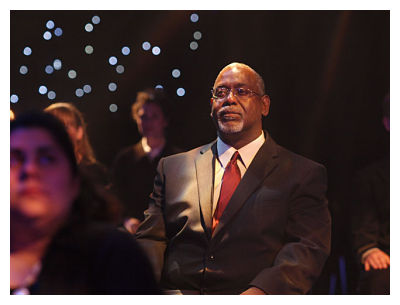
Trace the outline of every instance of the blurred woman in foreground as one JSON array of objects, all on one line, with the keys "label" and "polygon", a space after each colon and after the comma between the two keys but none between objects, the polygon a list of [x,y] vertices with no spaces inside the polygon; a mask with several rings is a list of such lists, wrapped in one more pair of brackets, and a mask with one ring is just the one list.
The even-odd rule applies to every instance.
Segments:
[{"label": "blurred woman in foreground", "polygon": [[[95,194],[88,197],[85,192],[95,192],[89,181],[79,174],[73,146],[63,125],[50,114],[38,113],[19,116],[10,124],[10,175],[11,223],[10,284],[11,294],[158,294],[159,292],[153,277],[150,265],[129,233],[117,229],[112,225],[103,223],[110,220],[112,208],[104,208],[111,203]],[[93,198],[93,202],[84,202],[83,198]]]}]

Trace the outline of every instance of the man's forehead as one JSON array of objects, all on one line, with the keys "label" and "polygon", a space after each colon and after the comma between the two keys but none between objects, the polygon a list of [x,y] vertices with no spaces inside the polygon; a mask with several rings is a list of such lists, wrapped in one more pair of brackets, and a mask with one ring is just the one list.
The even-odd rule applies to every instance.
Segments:
[{"label": "man's forehead", "polygon": [[215,82],[215,84],[219,83],[232,82],[239,84],[251,84],[256,83],[257,80],[254,71],[247,67],[248,66],[236,65],[230,65],[221,70]]}]

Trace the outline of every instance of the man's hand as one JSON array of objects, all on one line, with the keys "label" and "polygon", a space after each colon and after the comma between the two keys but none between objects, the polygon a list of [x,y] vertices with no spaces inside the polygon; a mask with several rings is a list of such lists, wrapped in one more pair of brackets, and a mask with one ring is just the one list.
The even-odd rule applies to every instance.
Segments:
[{"label": "man's hand", "polygon": [[245,291],[240,294],[242,295],[265,295],[265,292],[262,290],[256,287],[252,287],[250,288]]},{"label": "man's hand", "polygon": [[390,257],[384,252],[378,249],[371,251],[366,257],[364,261],[364,265],[365,271],[369,271],[371,268],[376,269],[385,269],[389,267],[390,265]]},{"label": "man's hand", "polygon": [[133,218],[129,218],[124,221],[124,226],[131,234],[135,234],[137,230],[140,223],[140,220],[132,217]]}]

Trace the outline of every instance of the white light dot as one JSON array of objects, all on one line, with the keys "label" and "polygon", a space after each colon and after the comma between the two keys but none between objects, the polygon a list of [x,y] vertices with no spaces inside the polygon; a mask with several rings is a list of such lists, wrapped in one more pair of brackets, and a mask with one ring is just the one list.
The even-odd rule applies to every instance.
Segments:
[{"label": "white light dot", "polygon": [[126,46],[124,46],[121,50],[122,54],[125,55],[129,55],[130,53],[130,48]]},{"label": "white light dot", "polygon": [[45,68],[45,72],[48,74],[50,74],[54,72],[54,68],[50,65],[47,65]]},{"label": "white light dot", "polygon": [[190,19],[190,20],[195,23],[196,22],[200,19],[199,18],[198,14],[195,13],[191,14]]},{"label": "white light dot", "polygon": [[23,54],[27,56],[31,55],[32,53],[32,49],[29,47],[25,47],[23,51]]},{"label": "white light dot", "polygon": [[83,87],[83,91],[86,93],[90,93],[92,89],[90,85],[84,85]]},{"label": "white light dot", "polygon": [[53,91],[49,91],[48,94],[48,98],[51,100],[55,99],[56,95],[57,94]]},{"label": "white light dot", "polygon": [[196,31],[193,35],[193,36],[196,40],[200,40],[202,36],[202,33],[200,31]]},{"label": "white light dot", "polygon": [[163,89],[163,86],[161,85],[156,85],[155,88],[158,89]]},{"label": "white light dot", "polygon": [[116,91],[117,87],[118,86],[114,83],[113,82],[109,83],[108,87],[109,91],[113,91],[112,92]]},{"label": "white light dot", "polygon": [[43,37],[45,40],[49,40],[53,37],[52,36],[51,32],[47,31],[45,32],[44,32]]},{"label": "white light dot", "polygon": [[48,20],[50,21],[47,21],[46,26],[48,29],[53,29],[55,25],[55,24],[52,20]]},{"label": "white light dot", "polygon": [[92,23],[95,24],[99,24],[100,22],[100,17],[98,16],[93,16],[92,19]]},{"label": "white light dot", "polygon": [[150,49],[151,48],[151,44],[150,43],[146,41],[147,42],[143,42],[142,46],[143,50],[147,50],[146,51]]},{"label": "white light dot", "polygon": [[153,55],[157,55],[156,56],[160,54],[161,53],[161,49],[157,46],[156,46],[152,48],[152,51]]},{"label": "white light dot", "polygon": [[190,49],[192,50],[196,50],[198,47],[198,43],[196,41],[192,41],[190,44]]},{"label": "white light dot", "polygon": [[47,93],[47,87],[43,85],[40,86],[38,92],[39,90],[39,93],[43,95]]},{"label": "white light dot", "polygon": [[178,88],[177,91],[177,95],[180,96],[184,96],[185,94],[185,89],[183,88]]},{"label": "white light dot", "polygon": [[60,36],[61,36],[63,32],[61,28],[59,28],[59,27],[55,29],[54,34],[59,37]]},{"label": "white light dot", "polygon": [[19,70],[20,74],[23,74],[24,75],[28,73],[28,68],[24,65],[22,65]]},{"label": "white light dot", "polygon": [[53,66],[55,70],[60,70],[62,68],[62,64],[61,60],[57,59],[56,58],[53,62]]},{"label": "white light dot", "polygon": [[109,108],[110,112],[116,112],[118,110],[118,106],[115,104],[110,104]]},{"label": "white light dot", "polygon": [[124,71],[125,69],[123,65],[118,65],[116,68],[116,72],[120,74],[124,73]]},{"label": "white light dot", "polygon": [[94,50],[92,46],[91,45],[87,45],[86,47],[85,45],[85,53],[90,54],[92,54]]},{"label": "white light dot", "polygon": [[93,25],[90,23],[89,23],[85,25],[85,30],[88,32],[92,32],[93,30]]},{"label": "white light dot", "polygon": [[76,78],[77,74],[78,73],[74,70],[69,70],[68,72],[68,76],[71,80],[72,79]]},{"label": "white light dot", "polygon": [[175,78],[179,78],[181,74],[181,73],[179,69],[176,69],[172,70],[172,76]]},{"label": "white light dot", "polygon": [[109,60],[110,65],[116,65],[118,61],[116,57],[114,56],[110,56],[108,62]]},{"label": "white light dot", "polygon": [[12,94],[10,98],[10,102],[12,103],[16,103],[20,100],[19,99],[18,95],[14,94]]},{"label": "white light dot", "polygon": [[75,95],[78,97],[82,97],[84,95],[84,91],[80,88],[78,88],[77,90],[76,88]]}]

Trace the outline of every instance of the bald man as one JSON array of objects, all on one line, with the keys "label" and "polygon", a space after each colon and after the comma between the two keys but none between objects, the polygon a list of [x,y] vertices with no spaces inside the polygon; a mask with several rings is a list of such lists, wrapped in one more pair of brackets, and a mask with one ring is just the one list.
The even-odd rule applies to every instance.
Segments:
[{"label": "bald man", "polygon": [[307,294],[320,273],[330,250],[331,221],[326,198],[326,171],[323,166],[291,152],[276,144],[268,132],[262,129],[262,119],[269,114],[270,98],[266,95],[262,77],[250,67],[241,63],[232,63],[221,70],[214,83],[211,101],[211,115],[217,130],[217,139],[211,143],[187,152],[160,159],[148,209],[145,213],[145,220],[137,231],[136,238],[148,254],[159,277],[162,288],[169,294]]}]

